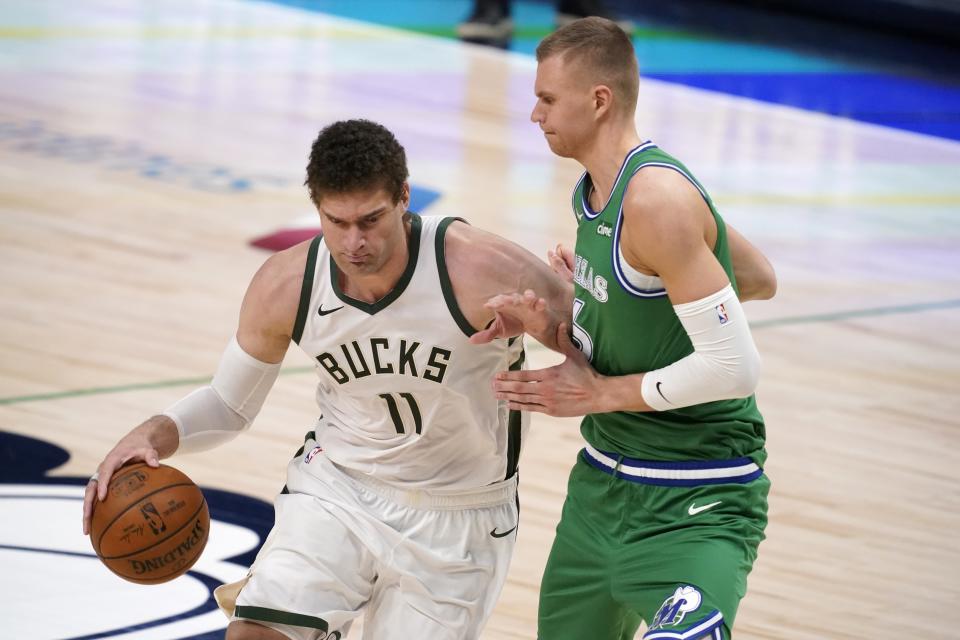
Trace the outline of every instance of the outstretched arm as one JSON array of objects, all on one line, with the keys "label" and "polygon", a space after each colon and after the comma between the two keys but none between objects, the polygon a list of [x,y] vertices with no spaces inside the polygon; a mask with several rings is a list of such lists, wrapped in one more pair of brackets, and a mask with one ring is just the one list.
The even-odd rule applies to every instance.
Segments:
[{"label": "outstretched arm", "polygon": [[762,252],[753,245],[742,235],[727,223],[727,237],[740,300],[745,302],[751,300],[765,300],[773,298],[777,290],[777,281],[776,274],[771,264]]},{"label": "outstretched arm", "polygon": [[477,331],[470,341],[479,344],[526,333],[550,347],[556,348],[556,330],[559,323],[568,320],[572,306],[573,286],[559,276],[544,262],[522,247],[497,235],[480,230],[460,222],[455,222],[448,229],[446,239],[447,264],[457,301],[468,320]]},{"label": "outstretched arm", "polygon": [[539,297],[536,291],[528,288],[521,293],[508,293],[495,296],[484,305],[496,314],[493,323],[484,330],[474,335],[470,340],[475,343],[484,343],[494,339],[527,333],[552,350],[564,353],[563,344],[557,339],[559,335],[557,328],[560,322],[570,323],[570,308],[573,298],[573,281],[574,253],[559,243],[554,250],[548,250],[547,257],[549,266],[565,285],[561,290],[563,295],[552,303],[561,307],[551,306],[546,297]]},{"label": "outstretched arm", "polygon": [[[532,328],[527,332],[534,336],[541,335],[546,339],[540,341],[555,350],[562,352],[554,339],[556,323],[545,325],[542,331],[537,331],[544,321],[539,315],[545,313],[546,299],[537,297],[535,291],[529,289],[523,293],[502,294],[490,299],[486,305],[497,314],[494,323],[473,337],[472,341],[480,343],[501,337],[508,337],[524,332],[525,325]],[[775,271],[765,255],[736,230],[727,223],[727,236],[740,300],[744,302],[751,300],[765,300],[773,298],[777,290],[777,280]],[[572,284],[574,261],[574,252],[559,243],[554,250],[548,250],[547,259],[552,269],[565,281]]]},{"label": "outstretched arm", "polygon": [[568,358],[560,365],[542,370],[500,373],[495,385],[499,398],[508,400],[511,409],[530,410],[561,416],[618,411],[647,411],[672,409],[723,399],[748,396],[755,389],[760,361],[739,302],[724,271],[707,240],[715,226],[700,197],[688,183],[674,180],[675,172],[660,173],[646,169],[638,173],[631,182],[624,210],[625,219],[620,246],[625,258],[635,269],[660,275],[675,310],[694,347],[693,353],[659,370],[607,377],[598,373],[582,355],[562,345]]},{"label": "outstretched arm", "polygon": [[301,259],[299,246],[271,257],[253,278],[242,304],[237,334],[225,351],[213,380],[176,403],[163,414],[153,416],[136,427],[123,437],[105,457],[86,489],[83,508],[83,532],[88,533],[95,500],[106,500],[109,482],[116,470],[132,460],[142,460],[152,467],[159,467],[159,461],[179,451],[210,448],[230,439],[249,425],[259,410],[276,377],[289,342],[295,316],[305,256]]}]

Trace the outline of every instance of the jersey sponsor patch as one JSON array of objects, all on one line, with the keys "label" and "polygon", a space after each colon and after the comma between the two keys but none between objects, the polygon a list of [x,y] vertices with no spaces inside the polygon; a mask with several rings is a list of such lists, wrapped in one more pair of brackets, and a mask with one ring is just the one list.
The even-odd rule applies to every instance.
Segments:
[{"label": "jersey sponsor patch", "polygon": [[681,624],[687,614],[695,611],[701,606],[702,596],[696,588],[690,585],[685,585],[677,588],[671,596],[665,600],[654,617],[649,630],[651,631],[669,626],[676,626]]}]

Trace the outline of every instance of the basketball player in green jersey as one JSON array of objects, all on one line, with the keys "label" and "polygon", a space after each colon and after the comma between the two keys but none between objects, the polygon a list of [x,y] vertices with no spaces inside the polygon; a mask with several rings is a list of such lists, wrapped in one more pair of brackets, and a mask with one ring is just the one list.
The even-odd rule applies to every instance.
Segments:
[{"label": "basketball player in green jersey", "polygon": [[571,473],[567,497],[540,591],[539,640],[630,640],[644,620],[647,640],[728,639],[766,523],[768,480],[763,474],[765,430],[753,396],[760,362],[737,293],[738,275],[743,276],[741,298],[768,298],[775,292],[775,275],[763,255],[724,224],[703,188],[677,160],[637,135],[634,114],[638,92],[638,69],[631,41],[612,21],[587,17],[555,32],[537,48],[536,105],[532,114],[555,154],[576,159],[587,169],[572,195],[578,226],[575,256],[560,249],[549,257],[556,270],[567,273],[575,285],[572,319],[562,322],[534,292],[499,296],[488,303],[498,314],[497,322],[478,340],[523,330],[568,356],[562,364],[548,369],[498,374],[494,387],[511,408],[567,416],[587,414],[580,425],[586,444]]}]

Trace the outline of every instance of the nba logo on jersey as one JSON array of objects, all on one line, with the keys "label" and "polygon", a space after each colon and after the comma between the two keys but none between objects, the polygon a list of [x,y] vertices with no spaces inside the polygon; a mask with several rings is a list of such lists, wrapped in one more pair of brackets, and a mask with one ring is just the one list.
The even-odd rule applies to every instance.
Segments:
[{"label": "nba logo on jersey", "polygon": [[322,447],[316,446],[305,456],[305,463],[309,464],[314,458],[317,454],[323,451]]},{"label": "nba logo on jersey", "polygon": [[729,319],[727,313],[723,304],[721,304],[716,307],[716,309],[721,326],[722,325],[727,323]]}]

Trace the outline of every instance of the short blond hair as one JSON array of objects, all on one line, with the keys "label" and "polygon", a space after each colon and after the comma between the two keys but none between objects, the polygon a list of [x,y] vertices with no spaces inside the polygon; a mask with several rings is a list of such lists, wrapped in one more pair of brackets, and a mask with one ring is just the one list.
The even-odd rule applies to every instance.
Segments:
[{"label": "short blond hair", "polygon": [[630,37],[613,21],[598,17],[586,17],[558,29],[541,41],[536,50],[536,56],[538,63],[557,55],[564,56],[566,62],[574,61],[594,80],[607,85],[623,100],[623,105],[632,113],[636,107],[639,85],[639,69],[634,49]]}]

